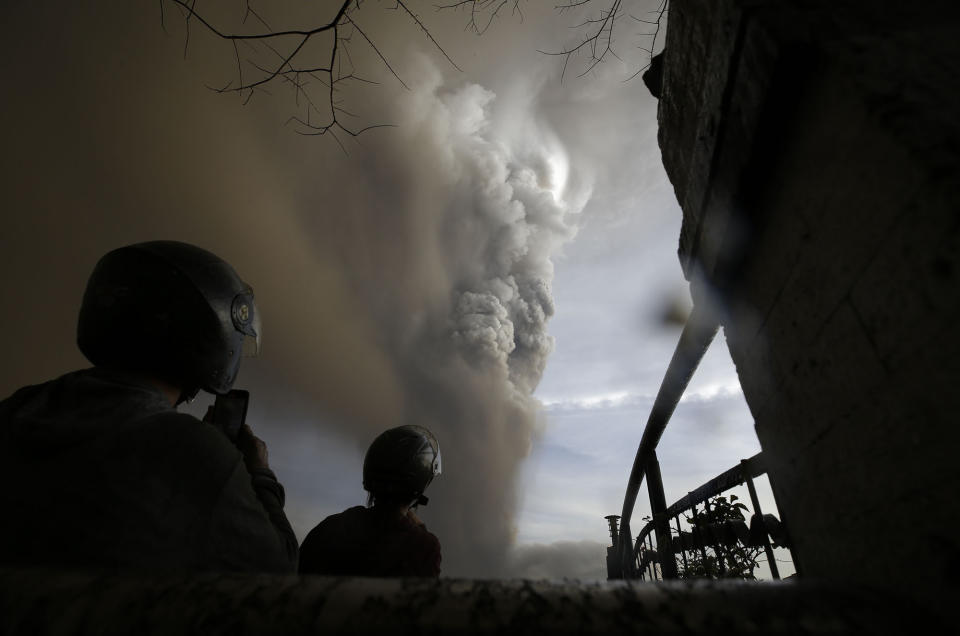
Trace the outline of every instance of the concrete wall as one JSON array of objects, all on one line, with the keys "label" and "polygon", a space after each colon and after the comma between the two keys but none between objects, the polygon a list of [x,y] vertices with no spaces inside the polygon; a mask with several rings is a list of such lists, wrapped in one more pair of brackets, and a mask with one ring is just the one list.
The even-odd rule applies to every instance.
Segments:
[{"label": "concrete wall", "polygon": [[33,635],[186,634],[237,636],[245,634],[379,634],[507,634],[511,636],[554,634],[654,634],[879,633],[892,626],[905,632],[911,624],[909,612],[894,611],[890,596],[870,590],[800,584],[715,581],[653,585],[625,581],[598,583],[527,581],[474,581],[450,579],[381,579],[201,574],[145,576],[133,573],[81,573],[0,569],[0,633]]},{"label": "concrete wall", "polygon": [[708,302],[711,290],[720,293],[723,326],[769,468],[770,479],[804,575],[846,581],[882,583],[930,598],[955,595],[960,553],[957,451],[960,447],[960,421],[953,397],[960,382],[956,322],[960,312],[960,127],[959,16],[953,3],[897,4],[787,0],[763,2],[672,0],[660,121],[664,162],[685,213],[679,253],[697,302]]}]

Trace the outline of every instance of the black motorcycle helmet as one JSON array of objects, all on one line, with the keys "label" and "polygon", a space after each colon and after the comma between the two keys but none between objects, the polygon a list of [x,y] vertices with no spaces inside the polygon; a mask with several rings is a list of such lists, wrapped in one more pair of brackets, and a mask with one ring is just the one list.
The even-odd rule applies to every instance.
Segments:
[{"label": "black motorcycle helmet", "polygon": [[154,241],[131,245],[111,251],[100,259],[89,279],[80,310],[77,337],[79,349],[93,364],[152,375],[182,388],[184,397],[192,397],[199,389],[218,394],[229,391],[237,375],[241,356],[259,351],[260,323],[251,287],[242,281],[230,265],[212,253],[192,245],[173,241]]},{"label": "black motorcycle helmet", "polygon": [[380,434],[372,443],[365,456],[363,468],[363,486],[375,499],[398,503],[412,503],[425,505],[428,499],[422,495],[435,476],[441,473],[441,457],[438,441],[428,429],[418,426],[408,425],[390,429]]}]

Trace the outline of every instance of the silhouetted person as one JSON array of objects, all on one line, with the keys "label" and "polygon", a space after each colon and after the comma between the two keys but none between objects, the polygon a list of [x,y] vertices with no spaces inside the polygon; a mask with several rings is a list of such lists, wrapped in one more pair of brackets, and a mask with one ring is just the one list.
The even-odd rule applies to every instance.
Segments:
[{"label": "silhouetted person", "polygon": [[428,502],[423,492],[442,468],[438,442],[429,430],[418,426],[402,426],[385,431],[374,440],[366,454],[363,467],[363,486],[370,494],[370,507],[357,506],[326,518],[308,534],[300,548],[300,573],[347,576],[396,577],[438,577],[440,572],[441,552],[439,541],[415,515],[414,508]]},{"label": "silhouetted person", "polygon": [[43,384],[23,388],[0,404],[0,478],[7,486],[0,491],[0,565],[45,566],[60,568],[293,572],[297,561],[297,541],[283,512],[284,492],[268,464],[265,444],[244,425],[233,444],[213,425],[176,411],[176,406],[202,390],[218,394],[227,392],[235,380],[245,343],[258,349],[260,328],[252,291],[228,264],[205,250],[183,243],[160,241],[132,245],[109,252],[99,261],[87,284],[78,322],[78,346],[95,367],[74,372]]}]

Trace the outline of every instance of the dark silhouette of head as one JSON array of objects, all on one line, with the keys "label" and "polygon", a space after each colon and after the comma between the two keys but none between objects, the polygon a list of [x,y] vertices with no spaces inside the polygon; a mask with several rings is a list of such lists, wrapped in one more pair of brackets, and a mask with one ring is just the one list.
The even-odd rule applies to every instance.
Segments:
[{"label": "dark silhouette of head", "polygon": [[251,287],[242,281],[230,265],[212,253],[190,244],[171,241],[154,241],[131,245],[111,251],[100,259],[89,279],[79,314],[77,340],[80,350],[96,366],[117,368],[163,381],[181,389],[181,400],[190,398],[200,389],[220,395],[229,391],[236,377],[243,353],[259,349],[260,325]]},{"label": "dark silhouette of head", "polygon": [[423,493],[434,477],[441,473],[441,457],[438,441],[428,429],[418,426],[408,425],[389,429],[380,434],[371,444],[365,456],[363,468],[363,486],[370,493],[375,504],[408,505],[427,504],[427,499]]}]

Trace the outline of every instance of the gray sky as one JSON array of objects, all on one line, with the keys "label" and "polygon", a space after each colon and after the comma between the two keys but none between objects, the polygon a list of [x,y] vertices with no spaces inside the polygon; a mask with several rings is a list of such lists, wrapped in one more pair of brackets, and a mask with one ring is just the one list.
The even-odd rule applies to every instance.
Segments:
[{"label": "gray sky", "polygon": [[[574,16],[545,11],[506,16],[481,38],[464,31],[464,14],[423,12],[427,25],[463,72],[449,65],[409,22],[368,2],[360,18],[409,89],[396,83],[368,51],[354,50],[355,63],[383,84],[349,90],[344,97],[365,122],[398,124],[346,142],[347,155],[327,139],[297,136],[285,123],[297,106],[281,86],[248,102],[211,92],[234,72],[233,51],[193,26],[188,49],[182,20],[168,10],[164,33],[156,3],[69,3],[40,1],[11,8],[2,72],[10,89],[2,105],[6,147],[0,167],[6,199],[1,247],[5,260],[2,307],[9,340],[0,385],[3,394],[84,365],[73,343],[76,313],[86,277],[99,256],[120,244],[162,238],[191,241],[224,256],[254,287],[265,321],[264,353],[244,365],[237,385],[253,391],[250,421],[270,446],[272,463],[287,487],[289,517],[301,536],[326,515],[364,502],[359,471],[365,447],[381,429],[413,421],[435,429],[444,451],[444,468],[421,515],[443,542],[445,575],[603,576],[604,515],[618,512],[636,443],[680,331],[661,320],[669,305],[688,299],[676,255],[680,213],[661,167],[656,140],[656,103],[639,80],[623,82],[647,58],[639,28],[624,29],[620,54],[581,79],[569,71],[561,84],[561,59],[537,53],[575,42]],[[752,422],[721,339],[717,340],[663,440],[660,453],[668,499],[672,500],[757,450]],[[309,9],[296,3],[269,17],[275,29],[298,23]]]}]

